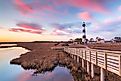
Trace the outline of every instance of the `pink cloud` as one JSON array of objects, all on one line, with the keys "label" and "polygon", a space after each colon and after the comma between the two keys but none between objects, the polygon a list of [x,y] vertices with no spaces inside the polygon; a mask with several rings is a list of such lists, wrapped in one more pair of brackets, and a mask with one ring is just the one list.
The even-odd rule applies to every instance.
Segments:
[{"label": "pink cloud", "polygon": [[108,11],[106,9],[103,5],[102,3],[101,5],[99,1],[87,0],[68,0],[70,1],[70,5],[81,8],[81,7],[87,9],[91,11],[98,12],[102,12],[100,13],[104,12],[103,13]]},{"label": "pink cloud", "polygon": [[20,28],[10,28],[9,31],[16,32],[26,32],[36,34],[42,34],[43,32],[43,30],[32,30]]},{"label": "pink cloud", "polygon": [[78,17],[83,20],[88,20],[92,19],[92,17],[89,12],[82,12],[78,14]]},{"label": "pink cloud", "polygon": [[53,35],[67,35],[71,32],[67,30],[68,26],[69,25],[66,25],[62,24],[64,25],[57,23],[55,23],[51,25],[54,27],[54,28],[52,32],[50,33]]},{"label": "pink cloud", "polygon": [[30,31],[30,33],[41,34],[44,32],[42,31]]},{"label": "pink cloud", "polygon": [[14,0],[14,2],[18,10],[23,14],[30,13],[34,13],[34,11],[31,5],[27,4],[22,0]]},{"label": "pink cloud", "polygon": [[[49,15],[51,14],[52,15],[56,14],[61,15],[68,15],[66,14],[70,12],[69,11],[68,7],[72,6],[73,7],[85,9],[90,11],[104,13],[108,11],[106,8],[107,7],[104,7],[104,2],[105,2],[104,0],[102,1],[103,3],[99,3],[101,2],[97,0],[96,1],[92,0],[34,0],[30,3],[27,3],[23,0],[14,0],[15,5],[17,8],[22,14],[22,15],[26,15],[25,16],[29,14],[29,18],[30,16],[30,15],[36,12],[37,13],[41,13],[39,14],[43,13]],[[61,9],[60,11],[59,8],[64,6],[64,5],[68,6],[64,8],[62,13]]]},{"label": "pink cloud", "polygon": [[[61,14],[61,15],[65,14],[65,10],[64,9],[64,13],[60,13],[60,11],[55,8],[58,6],[54,5],[54,2],[58,2],[53,0],[52,1],[48,0],[43,1],[41,0],[34,0],[30,3],[28,4],[23,0],[14,0],[15,7],[16,7],[19,12],[21,12],[22,15],[30,18],[34,16],[31,15],[34,13],[38,13],[42,14],[43,13],[45,15],[49,15],[49,16],[53,14]],[[48,5],[48,3],[51,3],[51,5]],[[44,2],[45,2],[45,4],[41,4]],[[50,14],[47,13],[48,11],[49,13]]]},{"label": "pink cloud", "polygon": [[52,35],[68,35],[69,33],[63,30],[58,29],[54,29],[51,34]]},{"label": "pink cloud", "polygon": [[44,29],[43,29],[42,25],[37,24],[33,23],[19,22],[20,23],[16,24],[19,28],[11,28],[10,31],[17,32],[25,32],[37,34],[41,34],[46,30]]},{"label": "pink cloud", "polygon": [[30,32],[31,30],[24,29],[18,28],[13,28],[9,29],[9,31],[18,32]]},{"label": "pink cloud", "polygon": [[24,22],[20,22],[17,24],[16,25],[22,28],[30,29],[35,30],[43,30],[42,26],[34,23],[28,23]]},{"label": "pink cloud", "polygon": [[56,0],[52,0],[50,1],[54,4],[53,5],[57,7],[58,6],[60,6],[64,4],[69,5],[74,7],[87,9],[94,12],[98,12],[103,13],[108,12],[108,11],[104,5],[105,1],[101,1],[103,2],[102,4],[101,2],[97,0],[93,1],[95,0],[62,0],[54,1]]},{"label": "pink cloud", "polygon": [[94,12],[98,12],[103,13],[108,12],[107,8],[104,6],[105,1],[102,1],[102,4],[100,1],[96,0],[95,1],[93,0],[59,0],[57,1],[53,0],[47,0],[52,2],[50,3],[53,3],[53,6],[56,7],[61,6],[65,4],[65,5],[69,5],[74,7],[87,9]]}]

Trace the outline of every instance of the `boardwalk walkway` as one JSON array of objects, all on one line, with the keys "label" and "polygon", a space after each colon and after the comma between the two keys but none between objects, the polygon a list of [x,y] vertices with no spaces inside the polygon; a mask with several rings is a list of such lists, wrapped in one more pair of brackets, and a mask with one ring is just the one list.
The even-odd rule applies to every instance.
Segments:
[{"label": "boardwalk walkway", "polygon": [[121,51],[115,51],[99,50],[95,49],[83,48],[76,48],[64,47],[64,51],[68,53],[69,54],[74,58],[75,55],[76,57],[76,59],[81,58],[82,60],[82,66],[84,69],[84,60],[88,61],[87,62],[87,72],[90,73],[89,71],[90,67],[89,69],[89,64],[91,64],[91,76],[94,77],[94,65],[96,65],[100,67],[101,68],[100,71],[101,75],[100,76],[100,81],[104,81],[104,76],[105,72],[103,71],[107,70],[116,74],[120,76],[121,76]]}]

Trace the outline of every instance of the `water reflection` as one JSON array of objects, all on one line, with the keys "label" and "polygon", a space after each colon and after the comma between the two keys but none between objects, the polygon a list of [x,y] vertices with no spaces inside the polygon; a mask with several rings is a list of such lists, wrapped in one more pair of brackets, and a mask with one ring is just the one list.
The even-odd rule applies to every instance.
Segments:
[{"label": "water reflection", "polygon": [[19,57],[20,54],[23,54],[29,51],[25,49],[20,47],[13,47],[11,48],[0,48],[0,81],[74,81],[72,75],[71,75],[69,70],[67,68],[63,67],[58,67],[60,66],[55,67],[55,69],[51,72],[47,72],[39,74],[36,75],[38,76],[33,76],[31,75],[35,72],[32,70],[26,71],[19,66],[17,65],[10,65],[10,59],[11,61],[14,57],[15,58]]},{"label": "water reflection", "polygon": [[0,47],[5,46],[17,46],[17,44],[0,44]]},{"label": "water reflection", "polygon": [[25,49],[20,47],[13,47],[11,48],[0,48],[0,81],[13,81],[16,76],[20,74],[20,73],[24,71],[20,66],[14,65],[10,65],[10,62],[9,64],[10,60],[12,60],[14,58],[18,57],[19,55],[25,53],[29,51]]},{"label": "water reflection", "polygon": [[67,68],[63,67],[60,67],[59,66],[55,67],[55,69],[51,72],[47,72],[43,74],[38,74],[37,76],[33,76],[29,79],[26,81],[73,81],[73,79],[72,75],[71,75],[69,70]]}]

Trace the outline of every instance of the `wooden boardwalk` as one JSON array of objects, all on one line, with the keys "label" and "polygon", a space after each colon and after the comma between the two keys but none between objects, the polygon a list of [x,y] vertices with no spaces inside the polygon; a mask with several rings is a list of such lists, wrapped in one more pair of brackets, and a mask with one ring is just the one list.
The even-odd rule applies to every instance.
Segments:
[{"label": "wooden boardwalk", "polygon": [[95,49],[83,48],[74,48],[64,47],[64,51],[71,55],[72,57],[75,56],[76,56],[76,59],[81,58],[82,60],[82,66],[84,69],[84,60],[88,61],[87,62],[87,70],[88,74],[90,70],[89,71],[90,67],[89,69],[89,64],[91,64],[91,76],[94,77],[94,65],[96,65],[100,67],[101,69],[100,68],[101,73],[100,71],[101,74],[100,77],[100,81],[104,81],[105,76],[104,78],[104,76],[105,72],[103,71],[107,70],[116,74],[120,76],[121,76],[121,51],[115,51],[99,50]]}]

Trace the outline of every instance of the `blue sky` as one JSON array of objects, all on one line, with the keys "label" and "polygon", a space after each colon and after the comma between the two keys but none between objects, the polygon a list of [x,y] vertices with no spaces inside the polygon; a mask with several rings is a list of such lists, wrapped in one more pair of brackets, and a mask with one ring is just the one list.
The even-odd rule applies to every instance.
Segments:
[{"label": "blue sky", "polygon": [[121,0],[0,0],[0,31],[1,36],[0,41],[25,41],[44,40],[68,40],[71,38],[82,37],[82,29],[81,25],[84,20],[87,24],[87,37],[89,38],[93,37],[94,38],[98,36],[99,37],[107,39],[111,39],[116,36],[121,36],[120,30],[121,28]]}]

